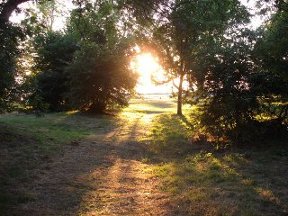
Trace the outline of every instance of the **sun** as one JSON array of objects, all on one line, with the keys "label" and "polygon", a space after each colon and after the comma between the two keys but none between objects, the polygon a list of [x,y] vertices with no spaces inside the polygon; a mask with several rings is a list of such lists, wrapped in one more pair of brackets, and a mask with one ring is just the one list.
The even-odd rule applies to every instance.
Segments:
[{"label": "sun", "polygon": [[138,54],[140,55],[136,56],[136,69],[139,74],[140,72],[140,75],[145,75],[150,74],[157,71],[160,67],[159,63],[158,62],[156,58],[155,60],[155,56],[154,58],[151,53],[144,53],[142,54]]},{"label": "sun", "polygon": [[166,79],[165,75],[165,71],[160,64],[158,58],[154,56],[150,53],[139,53],[133,60],[131,63],[132,68],[137,72],[139,76],[138,83],[136,87],[136,91],[141,94],[156,94],[167,93],[171,92],[171,87],[167,87],[167,85],[158,85],[154,82],[156,81],[161,82]]}]

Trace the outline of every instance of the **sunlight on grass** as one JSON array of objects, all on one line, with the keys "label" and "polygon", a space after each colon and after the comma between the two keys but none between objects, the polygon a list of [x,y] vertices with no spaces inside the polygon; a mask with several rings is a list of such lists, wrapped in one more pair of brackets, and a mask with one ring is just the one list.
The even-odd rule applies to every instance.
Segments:
[{"label": "sunlight on grass", "polygon": [[250,154],[233,152],[219,153],[215,152],[212,147],[207,149],[207,145],[203,145],[199,147],[190,139],[196,131],[198,121],[193,117],[197,115],[197,107],[193,107],[191,114],[187,113],[184,119],[170,113],[166,113],[156,116],[152,122],[150,134],[150,142],[149,146],[152,151],[162,158],[161,162],[153,166],[153,171],[156,176],[162,180],[161,189],[171,194],[176,205],[182,206],[176,213],[182,215],[280,215],[287,211],[288,207],[286,203],[288,196],[280,191],[287,186],[287,182],[282,181],[277,186],[272,179],[276,177],[282,179],[285,171],[277,172],[271,172],[272,167],[287,156],[283,153],[264,152],[260,153],[252,152]]},{"label": "sunlight on grass", "polygon": [[[117,121],[122,125],[123,129],[128,128],[133,125],[135,126],[131,128],[137,127],[139,131],[141,131],[142,136],[139,136],[135,139],[138,141],[144,141],[148,139],[147,136],[151,128],[150,127],[151,123],[155,117],[164,113],[171,113],[176,112],[176,106],[175,102],[171,99],[131,99],[129,106],[125,108],[121,111],[117,117],[118,119]],[[133,134],[133,131],[127,131],[127,133]]]},{"label": "sunlight on grass", "polygon": [[129,106],[123,110],[124,114],[126,112],[137,114],[137,113],[150,114],[159,114],[167,112],[175,112],[176,110],[176,104],[172,99],[170,100],[164,100],[158,99],[160,100],[154,99],[134,99],[130,100]]},{"label": "sunlight on grass", "polygon": [[87,128],[80,127],[70,119],[71,115],[61,114],[50,114],[39,118],[32,115],[2,115],[0,118],[0,123],[4,124],[14,129],[15,132],[21,134],[25,134],[34,138],[38,142],[40,147],[45,151],[56,150],[58,145],[59,145],[83,138],[91,133]]},{"label": "sunlight on grass", "polygon": [[254,190],[259,194],[262,199],[272,202],[276,204],[280,204],[281,202],[278,197],[275,196],[271,190],[259,187]]},{"label": "sunlight on grass", "polygon": [[80,110],[74,110],[72,111],[68,111],[64,114],[70,115],[74,115],[80,112],[78,111]]},{"label": "sunlight on grass", "polygon": [[[81,177],[82,179],[83,185],[87,191],[82,197],[80,208],[77,215],[111,215],[111,212],[119,210],[121,211],[122,215],[145,215],[145,207],[143,203],[146,198],[153,195],[153,189],[151,184],[143,184],[143,181],[147,180],[152,177],[152,171],[149,166],[138,161],[132,160],[124,160],[119,158],[109,167],[107,167],[107,172],[104,172],[100,169],[96,169],[85,176]],[[134,208],[129,208],[131,199],[135,205],[136,202],[141,208],[138,209]],[[89,188],[97,188],[100,190],[89,190]],[[137,189],[135,193],[133,192]]]},{"label": "sunlight on grass", "polygon": [[19,186],[32,181],[36,169],[38,174],[44,170],[38,170],[40,165],[49,163],[52,157],[64,151],[65,146],[78,146],[81,140],[96,133],[99,135],[116,126],[115,125],[112,117],[106,116],[96,116],[98,117],[79,115],[74,112],[72,113],[61,113],[47,114],[42,117],[37,117],[33,115],[19,114],[10,114],[0,115],[1,154],[0,169],[0,199],[0,211],[10,205],[15,205],[28,202],[34,199],[34,195],[28,191],[23,187],[18,188]]},{"label": "sunlight on grass", "polygon": [[[163,180],[162,189],[173,194],[175,202],[189,203],[189,208],[185,209],[186,213],[192,214],[192,208],[198,206],[198,214],[205,215],[213,212],[218,215],[263,215],[259,211],[266,209],[265,204],[273,212],[281,211],[287,207],[285,203],[281,203],[280,198],[273,194],[271,190],[262,188],[269,182],[269,178],[265,178],[264,183],[262,183],[261,175],[254,176],[254,180],[246,178],[251,175],[251,169],[253,170],[253,166],[258,166],[254,163],[250,169],[247,162],[243,155],[235,154],[230,154],[228,161],[226,156],[218,156],[211,153],[198,153],[176,161],[158,165],[154,167],[155,174]],[[231,161],[231,157],[236,159]],[[265,215],[270,215],[266,211]],[[194,208],[193,213],[196,213]]]},{"label": "sunlight on grass", "polygon": [[191,136],[190,126],[183,122],[182,118],[174,114],[163,114],[154,118],[152,124],[150,135],[151,143],[151,148],[156,152],[168,151],[172,151],[177,154],[178,153],[180,154],[186,152],[188,146],[187,143],[189,143],[189,139]]},{"label": "sunlight on grass", "polygon": [[[2,152],[12,152],[9,156],[2,158],[0,166],[5,167],[5,175],[0,176],[0,184],[6,185],[31,181],[32,176],[29,170],[37,169],[39,163],[47,163],[52,155],[62,151],[65,145],[88,138],[103,144],[92,157],[102,158],[107,164],[106,154],[117,145],[117,151],[113,152],[113,157],[119,157],[116,161],[79,177],[86,183],[77,185],[77,190],[87,191],[86,195],[82,197],[82,206],[78,215],[86,215],[102,213],[108,213],[109,208],[94,202],[96,197],[104,203],[126,202],[121,189],[124,183],[128,189],[142,186],[147,178],[156,179],[162,182],[157,187],[170,196],[174,215],[270,215],[274,216],[283,215],[288,212],[288,205],[287,162],[288,150],[283,148],[264,151],[256,151],[244,149],[228,150],[221,152],[214,149],[206,143],[195,143],[192,138],[198,130],[199,119],[197,119],[198,111],[197,107],[184,106],[184,116],[180,117],[174,114],[176,110],[174,100],[151,100],[133,99],[130,106],[115,115],[84,115],[76,112],[49,114],[39,118],[32,115],[18,114],[0,115],[0,124],[7,132],[3,133],[6,140],[3,140]],[[33,195],[24,190],[11,195],[0,191],[0,205],[23,203],[33,200]],[[136,193],[140,196],[133,201],[141,203],[143,201],[139,197],[152,194],[149,187]],[[104,191],[91,190],[99,187],[99,179],[109,185],[109,190],[104,186]],[[131,179],[135,178],[135,182],[131,185]],[[107,147],[105,142],[112,143]],[[139,158],[134,157],[138,152]],[[131,156],[134,160],[128,160]],[[135,148],[138,143],[139,149]],[[111,145],[115,145],[112,149]]]}]

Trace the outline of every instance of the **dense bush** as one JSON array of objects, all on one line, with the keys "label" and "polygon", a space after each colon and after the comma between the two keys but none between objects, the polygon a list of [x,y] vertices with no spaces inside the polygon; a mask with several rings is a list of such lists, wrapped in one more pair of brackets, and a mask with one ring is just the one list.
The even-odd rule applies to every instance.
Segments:
[{"label": "dense bush", "polygon": [[37,52],[36,65],[35,69],[37,71],[34,83],[34,92],[30,98],[32,102],[35,98],[41,98],[43,103],[48,104],[51,111],[59,111],[65,109],[69,106],[66,95],[69,90],[69,88],[67,84],[68,80],[68,76],[65,70],[68,65],[72,62],[74,53],[77,49],[77,42],[71,35],[54,32],[50,32],[48,33],[37,37],[35,41],[36,48]]},{"label": "dense bush", "polygon": [[11,104],[13,97],[13,85],[15,84],[16,66],[16,59],[19,54],[18,42],[23,39],[24,35],[21,29],[6,23],[4,23],[0,19],[0,111],[7,110]]},{"label": "dense bush", "polygon": [[271,69],[269,71],[255,60],[255,50],[251,50],[250,46],[242,43],[234,43],[233,46],[229,46],[225,48],[217,49],[217,55],[207,61],[202,65],[204,77],[200,77],[204,80],[196,92],[201,110],[201,124],[206,133],[212,135],[216,141],[221,141],[225,140],[234,144],[249,145],[264,144],[276,138],[280,141],[287,137],[287,108],[286,97],[288,86],[284,78],[278,73],[274,73]]},{"label": "dense bush", "polygon": [[98,45],[83,47],[81,49],[77,54],[73,63],[69,67],[67,71],[70,77],[70,99],[75,108],[78,108],[85,111],[102,112],[106,110],[109,106],[118,105],[122,106],[127,105],[130,94],[136,83],[136,78],[135,74],[131,72],[130,68],[129,47],[124,44],[118,44],[113,48],[104,49],[102,46],[101,50]]},{"label": "dense bush", "polygon": [[130,66],[131,59],[133,55],[133,42],[127,37],[123,37],[119,31],[117,25],[119,15],[116,5],[108,2],[100,2],[94,5],[88,4],[80,10],[74,10],[69,21],[68,31],[79,39],[80,50],[76,52],[72,64],[66,69],[69,76],[69,98],[73,107],[84,111],[99,112],[103,112],[108,108],[115,105],[123,106],[128,104],[128,99],[136,84],[137,76],[131,71]]}]

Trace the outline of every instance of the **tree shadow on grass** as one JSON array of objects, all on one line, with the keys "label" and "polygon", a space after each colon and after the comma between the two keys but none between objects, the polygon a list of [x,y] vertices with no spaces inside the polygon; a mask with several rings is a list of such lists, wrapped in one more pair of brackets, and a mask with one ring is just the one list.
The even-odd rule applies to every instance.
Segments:
[{"label": "tree shadow on grass", "polygon": [[192,153],[199,152],[205,150],[213,150],[213,146],[206,144],[194,143],[192,138],[194,133],[193,129],[193,125],[183,116],[179,116],[175,114],[168,113],[156,116],[154,120],[151,128],[151,132],[149,136],[150,141],[148,142],[150,143],[149,147],[151,151],[157,154],[157,157],[161,157],[165,160],[177,159],[182,158]]},{"label": "tree shadow on grass", "polygon": [[17,210],[19,206],[29,203],[36,199],[33,188],[30,188],[32,181],[42,173],[49,172],[50,165],[55,154],[61,157],[66,149],[75,148],[79,145],[79,140],[97,132],[100,136],[117,127],[113,117],[105,116],[89,117],[81,114],[71,115],[60,113],[55,113],[38,118],[33,115],[24,114],[1,116],[0,133],[1,145],[0,160],[0,215],[22,215],[23,212]]},{"label": "tree shadow on grass", "polygon": [[[15,203],[7,208],[3,215],[93,215],[93,214],[100,215],[142,215],[155,212],[159,215],[165,215],[168,199],[164,198],[161,192],[159,192],[155,185],[155,181],[143,172],[146,168],[146,164],[141,162],[149,154],[145,143],[137,141],[140,125],[139,120],[135,119],[127,129],[123,123],[114,125],[110,125],[109,120],[103,130],[94,125],[89,126],[93,134],[91,138],[73,145],[67,145],[63,147],[60,154],[50,160],[43,163],[38,163],[33,171],[34,175],[34,181],[29,180],[25,190],[30,194],[31,199],[23,203]],[[58,120],[57,124],[84,124],[80,121],[88,122],[92,119],[81,119],[73,117],[67,117]],[[97,118],[93,119],[95,121],[101,119]]]},{"label": "tree shadow on grass", "polygon": [[[161,199],[157,199],[158,195],[153,193],[153,188],[149,186],[149,180],[145,176],[141,176],[143,166],[142,162],[145,147],[137,142],[125,142],[118,145],[93,143],[99,145],[96,150],[94,144],[93,149],[98,152],[93,153],[94,157],[90,158],[92,149],[87,153],[85,159],[78,160],[77,164],[68,164],[69,167],[61,166],[61,171],[71,169],[71,165],[77,167],[81,172],[69,171],[74,174],[62,184],[55,183],[63,186],[60,190],[53,187],[54,191],[47,191],[43,194],[54,194],[53,202],[54,206],[47,205],[46,199],[41,202],[46,204],[41,209],[48,206],[47,212],[55,212],[70,215],[90,215],[94,214],[99,215],[142,215],[148,212],[151,213],[157,204],[163,212],[166,210],[162,203],[156,204]],[[70,200],[70,195],[74,196],[72,202],[67,201],[66,199]],[[57,203],[66,203],[60,205]],[[67,185],[69,189],[67,193]],[[63,159],[67,162],[68,159]],[[92,166],[87,166],[89,164]],[[91,160],[93,161],[92,165]]]},{"label": "tree shadow on grass", "polygon": [[25,189],[25,185],[32,179],[33,172],[28,174],[29,171],[34,169],[39,159],[40,160],[44,160],[46,159],[37,154],[38,148],[37,144],[33,138],[25,135],[16,134],[11,132],[11,128],[6,126],[0,125],[0,136],[1,140],[0,163],[0,215],[11,214],[6,210],[16,205],[27,202],[32,200],[33,198],[31,194],[27,193]]},{"label": "tree shadow on grass", "polygon": [[155,174],[163,180],[162,189],[170,193],[173,198],[171,203],[173,203],[171,215],[282,215],[287,215],[288,209],[288,194],[286,177],[288,168],[288,149],[283,149],[281,154],[271,150],[263,150],[256,152],[251,149],[236,149],[228,151],[219,152],[205,145],[198,146],[189,139],[191,136],[191,129],[187,129],[186,119],[172,115],[162,115],[157,118],[152,128],[151,141],[151,147],[152,151],[157,152],[158,160],[161,155],[162,161],[155,165]]},{"label": "tree shadow on grass", "polygon": [[[287,211],[287,151],[273,153],[269,152],[257,153],[250,150],[238,150],[220,153],[205,145],[197,145],[190,139],[192,131],[182,119],[173,114],[165,114],[154,119],[150,136],[146,140],[138,142],[139,128],[143,127],[137,119],[125,131],[121,124],[111,125],[109,119],[105,124],[93,125],[93,121],[101,121],[97,118],[82,120],[72,117],[60,119],[58,123],[78,125],[91,123],[90,128],[95,137],[77,145],[67,145],[63,151],[57,157],[39,164],[34,171],[34,183],[29,182],[26,189],[31,199],[25,202],[11,205],[6,215],[117,215],[143,215],[147,214],[156,215],[285,215]],[[158,189],[154,175],[162,180],[162,188],[170,197],[162,194]],[[151,171],[146,172],[147,167]]]}]

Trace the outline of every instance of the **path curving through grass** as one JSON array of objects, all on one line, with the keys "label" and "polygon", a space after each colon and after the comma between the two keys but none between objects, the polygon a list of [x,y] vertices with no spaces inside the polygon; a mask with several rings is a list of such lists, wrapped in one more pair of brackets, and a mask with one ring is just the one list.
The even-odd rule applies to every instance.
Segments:
[{"label": "path curving through grass", "polygon": [[124,109],[118,116],[113,119],[115,125],[112,127],[108,124],[99,130],[95,131],[75,146],[70,146],[64,150],[63,155],[59,155],[48,164],[44,164],[43,171],[33,183],[28,191],[33,191],[35,199],[31,202],[25,203],[20,211],[26,215],[117,215],[166,215],[169,211],[169,196],[164,192],[160,190],[160,183],[158,178],[153,175],[152,165],[147,162],[146,158],[149,153],[145,141],[146,138],[150,132],[151,123],[154,117],[159,114],[173,111],[174,105],[170,100],[169,102],[152,100],[145,101],[134,99],[128,108]]},{"label": "path curving through grass", "polygon": [[[155,215],[159,216],[214,215],[267,215],[271,216],[288,215],[288,201],[288,152],[288,148],[254,149],[229,149],[220,153],[206,143],[196,143],[192,141],[194,127],[197,123],[198,118],[180,117],[175,114],[175,102],[167,99],[153,98],[155,99],[133,99],[129,106],[115,116],[84,115],[77,113],[68,113],[48,114],[43,118],[22,114],[0,115],[0,135],[1,139],[0,164],[0,215],[31,216],[65,216],[122,216]],[[198,112],[193,108],[189,108],[191,112]]]}]

